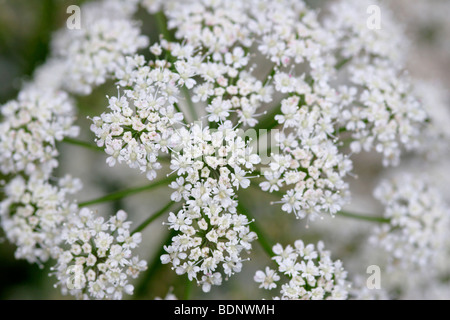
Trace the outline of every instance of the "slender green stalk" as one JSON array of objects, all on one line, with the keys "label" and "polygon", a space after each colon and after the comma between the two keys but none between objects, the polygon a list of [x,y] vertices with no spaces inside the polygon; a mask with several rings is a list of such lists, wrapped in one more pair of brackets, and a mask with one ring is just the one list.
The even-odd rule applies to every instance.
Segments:
[{"label": "slender green stalk", "polygon": [[166,252],[164,247],[171,243],[172,239],[175,235],[175,230],[171,229],[158,247],[159,249],[150,261],[148,265],[148,269],[141,275],[139,284],[137,284],[135,292],[135,298],[137,299],[142,298],[145,294],[158,269],[162,266],[160,258]]},{"label": "slender green stalk", "polygon": [[141,232],[143,230],[150,224],[155,220],[167,212],[174,203],[175,202],[171,201],[169,203],[165,205],[165,206],[155,213],[148,218],[137,227],[133,230],[131,234],[133,234],[137,232]]},{"label": "slender green stalk", "polygon": [[77,146],[94,150],[102,152],[104,152],[102,148],[88,142],[79,140],[77,139],[67,137],[63,139],[62,142]]},{"label": "slender green stalk", "polygon": [[336,215],[336,216],[340,216],[348,218],[356,219],[370,222],[385,223],[389,223],[390,221],[390,219],[386,218],[373,216],[362,214],[355,213],[351,213],[346,211],[339,211]]},{"label": "slender green stalk", "polygon": [[[340,216],[348,218],[350,218],[367,221],[370,222],[385,223],[389,223],[390,219],[386,218],[363,214],[359,213],[355,213],[346,211],[339,211],[336,215],[336,216]],[[278,197],[283,197],[284,193],[280,191],[274,191],[270,193],[267,194]],[[258,186],[254,184],[250,184],[250,186],[254,187],[256,189],[261,190]]]},{"label": "slender green stalk", "polygon": [[276,72],[276,68],[274,67],[272,67],[271,71],[265,78],[264,83],[263,81],[263,86],[264,86],[272,79]]},{"label": "slender green stalk", "polygon": [[187,300],[189,300],[192,292],[193,284],[192,286],[193,281],[190,281],[187,276],[185,279],[185,285],[184,298],[182,299]]},{"label": "slender green stalk", "polygon": [[274,108],[269,112],[265,114],[263,118],[259,120],[259,121],[253,129],[255,130],[258,136],[259,136],[260,130],[265,129],[266,129],[268,133],[270,130],[274,128],[279,124],[277,120],[275,120],[275,116],[279,114],[280,114],[281,110],[281,102],[279,105]]},{"label": "slender green stalk", "polygon": [[181,89],[183,93],[186,100],[187,104],[188,107],[192,117],[193,117],[193,121],[196,121],[198,118],[198,114],[195,107],[194,103],[193,103],[188,89],[184,86]]},{"label": "slender green stalk", "polygon": [[340,61],[335,65],[335,69],[338,70],[339,70],[349,62],[353,59],[350,56],[349,58],[345,58]]},{"label": "slender green stalk", "polygon": [[178,104],[176,103],[174,103],[174,107],[177,112],[183,113]]},{"label": "slender green stalk", "polygon": [[272,245],[270,245],[270,243],[267,239],[264,233],[257,222],[247,209],[242,205],[242,201],[238,202],[237,210],[239,213],[245,215],[250,220],[248,221],[252,221],[249,225],[250,229],[257,234],[259,243],[264,250],[270,257],[271,257],[275,256],[272,250]]},{"label": "slender green stalk", "polygon": [[167,20],[165,16],[163,11],[160,11],[155,14],[155,16],[156,22],[159,30],[166,40],[171,41],[175,40],[174,39],[167,27]]},{"label": "slender green stalk", "polygon": [[174,175],[147,185],[127,189],[115,192],[99,198],[79,203],[79,207],[83,207],[95,204],[101,203],[108,202],[124,198],[131,195],[139,193],[145,191],[151,190],[163,185],[167,185],[177,177]]}]

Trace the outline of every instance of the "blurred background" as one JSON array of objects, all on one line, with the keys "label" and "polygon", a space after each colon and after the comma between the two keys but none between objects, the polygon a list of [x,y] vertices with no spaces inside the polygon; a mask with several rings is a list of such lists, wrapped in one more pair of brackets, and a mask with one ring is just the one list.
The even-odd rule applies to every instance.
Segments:
[{"label": "blurred background", "polygon": [[[81,5],[85,0],[0,0],[0,105],[16,97],[22,83],[28,79],[36,68],[44,62],[49,52],[49,43],[53,32],[64,26],[68,15],[65,11],[69,5]],[[304,222],[297,221],[274,206],[267,205],[270,196],[254,189],[242,192],[240,199],[259,219],[261,227],[267,233],[269,238],[284,244],[292,243],[300,238],[307,242],[317,242],[320,238],[333,253],[333,257],[343,260],[346,267],[351,273],[364,275],[366,266],[373,263],[374,256],[359,259],[355,257],[358,245],[365,240],[370,223],[351,220],[343,217],[325,218],[321,223],[312,223],[307,229]],[[450,9],[450,0],[392,0],[385,3],[393,10],[399,22],[405,26],[405,33],[411,44],[408,61],[409,72],[415,78],[425,80],[443,88],[447,95],[450,82],[450,20],[448,16]],[[196,285],[186,286],[184,277],[179,277],[167,266],[161,266],[159,262],[161,246],[169,235],[165,227],[161,226],[164,216],[147,228],[143,235],[144,241],[140,248],[140,255],[149,262],[149,271],[141,275],[136,284],[136,298],[152,299],[165,296],[173,287],[173,293],[180,298],[187,296],[196,299],[249,299],[270,298],[271,295],[258,290],[252,279],[255,271],[270,263],[259,245],[255,243],[251,261],[245,263],[243,270],[222,286],[215,288],[207,297]],[[145,177],[124,166],[116,166],[113,171],[105,163],[104,153],[82,149],[76,146],[61,145],[60,166],[55,174],[69,172],[74,176],[81,178],[85,187],[77,198],[81,201],[92,199],[119,190],[148,183]],[[0,299],[65,299],[53,286],[54,280],[48,278],[50,264],[44,268],[14,258],[15,248],[5,240],[0,229]],[[354,158],[356,179],[350,178],[352,197],[351,211],[374,214],[382,210],[372,198],[372,191],[384,169],[380,166],[380,157],[372,154],[362,154]],[[151,197],[145,193],[132,196],[122,200],[92,207],[107,216],[121,208],[129,213],[129,218],[137,225],[166,204],[168,188],[163,187],[151,192]],[[92,142],[93,136],[89,130],[88,116],[100,115],[106,104],[106,95],[117,91],[112,83],[105,83],[87,97],[76,98],[80,114],[77,124],[83,128],[80,139]],[[156,38],[154,22],[149,14],[140,11],[137,18],[143,21],[142,30],[151,40]],[[312,7],[320,7],[329,1],[310,0]],[[263,197],[265,201],[254,201]]]}]

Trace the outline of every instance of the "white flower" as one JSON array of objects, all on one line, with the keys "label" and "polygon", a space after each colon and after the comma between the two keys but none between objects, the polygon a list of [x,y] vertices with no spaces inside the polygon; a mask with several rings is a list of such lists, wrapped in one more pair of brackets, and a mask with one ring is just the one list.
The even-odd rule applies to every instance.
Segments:
[{"label": "white flower", "polygon": [[0,169],[3,174],[17,174],[21,171],[27,175],[35,174],[39,170],[46,178],[50,175],[52,170],[58,165],[57,157],[59,153],[56,147],[56,143],[66,137],[76,137],[80,129],[72,124],[75,122],[73,103],[66,92],[49,89],[42,89],[34,86],[30,86],[20,92],[18,98],[3,105],[1,109],[3,120],[0,126]]},{"label": "white flower", "polygon": [[151,180],[157,176],[156,170],[160,169],[161,165],[157,160],[160,153],[166,153],[175,146],[169,141],[176,129],[176,125],[181,123],[183,119],[182,113],[176,111],[174,105],[177,100],[178,89],[174,82],[180,76],[164,67],[153,69],[143,66],[138,57],[126,61],[128,73],[127,80],[123,85],[133,89],[125,89],[122,97],[109,97],[109,108],[111,112],[104,113],[99,117],[94,117],[91,129],[97,137],[97,145],[105,147],[105,152],[112,156],[107,159],[107,163],[111,166],[115,166],[116,162],[125,163],[130,167],[146,173],[146,177]]},{"label": "white flower", "polygon": [[280,278],[277,274],[275,270],[273,270],[268,267],[266,267],[265,272],[259,270],[255,273],[254,280],[256,282],[258,282],[262,284],[258,288],[263,288],[267,290],[269,290],[273,289],[277,286],[275,282],[280,280]]},{"label": "white flower", "polygon": [[[295,249],[289,245],[284,248],[279,244],[273,245],[274,259],[278,266],[278,271],[289,278],[289,282],[281,285],[281,296],[274,299],[302,299],[313,300],[336,299],[347,299],[349,284],[346,280],[346,274],[339,260],[333,262],[329,257],[331,253],[323,249],[323,243],[319,242],[317,246],[317,251],[313,244],[309,244],[305,247],[309,250],[308,256],[304,254],[305,246],[301,240],[295,241]],[[277,287],[277,282],[281,280],[276,271],[266,267],[265,272],[258,270],[254,277],[255,282],[261,283],[260,288],[268,289],[270,290]]]},{"label": "white flower", "polygon": [[[67,219],[62,231],[62,238],[68,243],[79,243],[92,248],[86,260],[84,253],[71,251],[70,257],[66,252],[62,251],[57,260],[57,264],[54,268],[56,277],[63,293],[70,293],[78,298],[105,299],[123,299],[123,293],[133,295],[133,286],[128,281],[129,277],[136,278],[140,272],[146,270],[147,266],[146,262],[132,255],[131,249],[136,248],[141,239],[140,234],[136,233],[131,236],[129,230],[130,224],[124,221],[126,214],[122,209],[107,221],[101,220],[101,232],[92,229],[92,221],[98,220],[90,209],[84,208],[78,213],[72,213]],[[84,237],[85,233],[97,235],[92,239]],[[84,281],[72,281],[72,277],[80,277]],[[118,226],[117,221],[123,222]],[[75,266],[81,266],[78,270]]]},{"label": "white flower", "polygon": [[[42,179],[42,176],[35,176],[27,177],[27,180],[18,175],[9,182],[5,187],[5,199],[0,202],[0,217],[1,225],[9,241],[16,245],[17,249],[15,253],[16,258],[21,259],[25,259],[31,263],[41,263],[45,262],[50,258],[56,258],[59,254],[58,246],[61,245],[62,240],[61,235],[61,229],[66,221],[68,215],[77,210],[77,206],[67,201],[66,194],[71,193],[71,189],[59,188]],[[64,182],[69,183],[67,176]]]},{"label": "white flower", "polygon": [[399,26],[395,24],[391,12],[384,6],[383,28],[374,32],[367,27],[362,14],[373,2],[366,0],[348,0],[335,2],[330,8],[331,16],[326,19],[325,24],[330,31],[335,37],[337,54],[345,58],[342,66],[350,75],[351,86],[341,86],[339,89],[341,104],[344,109],[340,121],[355,141],[352,145],[352,152],[360,152],[363,144],[365,150],[374,149],[378,152],[383,154],[383,165],[398,165],[401,151],[400,144],[408,150],[417,149],[419,145],[419,140],[427,115],[422,105],[416,97],[409,78],[403,71],[404,61],[406,54],[406,46]]},{"label": "white flower", "polygon": [[64,75],[61,79],[60,87],[68,91],[80,94],[90,94],[93,87],[103,84],[108,78],[126,76],[120,66],[123,60],[134,55],[140,49],[148,45],[148,38],[140,34],[140,30],[135,22],[130,19],[136,9],[137,1],[107,0],[109,1],[98,1],[84,5],[80,8],[83,13],[83,27],[79,30],[73,30],[63,29],[56,34],[52,42],[53,54],[55,58],[63,62]]},{"label": "white flower", "polygon": [[[240,272],[242,266],[240,254],[244,250],[251,250],[251,242],[256,239],[256,234],[250,231],[248,219],[244,216],[236,213],[237,200],[235,192],[240,187],[248,187],[249,183],[245,182],[246,171],[242,168],[253,170],[253,164],[260,161],[247,162],[247,158],[251,151],[238,135],[236,130],[227,129],[227,125],[214,132],[195,123],[188,131],[182,127],[178,132],[179,136],[174,138],[183,141],[179,147],[179,151],[171,162],[171,169],[177,172],[180,177],[170,185],[175,191],[170,198],[175,201],[187,201],[177,214],[170,212],[167,225],[179,233],[172,240],[171,245],[165,247],[167,254],[161,255],[161,262],[166,263],[172,263],[178,275],[187,273],[190,280],[196,279],[205,292],[209,291],[212,285],[220,285],[222,281],[222,273],[217,271],[221,265],[227,278],[236,272]],[[206,165],[211,169],[205,171]]]},{"label": "white flower", "polygon": [[370,239],[372,244],[382,248],[389,253],[390,267],[397,265],[423,268],[436,262],[436,255],[442,248],[449,224],[450,210],[442,198],[439,191],[429,183],[427,177],[404,174],[381,182],[374,192],[375,197],[385,206],[384,216],[390,222],[377,228]]}]

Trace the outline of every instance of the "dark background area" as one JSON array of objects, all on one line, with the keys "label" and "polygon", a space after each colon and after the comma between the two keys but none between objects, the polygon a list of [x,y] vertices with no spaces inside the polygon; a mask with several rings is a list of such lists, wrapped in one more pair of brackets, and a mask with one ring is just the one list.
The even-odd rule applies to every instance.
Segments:
[{"label": "dark background area", "polygon": [[[65,21],[69,15],[66,11],[67,6],[72,4],[79,5],[85,1],[79,0],[0,0],[0,105],[16,97],[21,87],[21,83],[26,80],[32,75],[35,68],[44,62],[49,52],[49,46],[52,32],[64,25]],[[30,264],[25,261],[14,259],[15,248],[4,237],[4,233],[0,229],[0,299],[41,299],[50,298],[45,294],[56,290],[42,290],[46,287],[51,287],[48,277],[49,270],[42,270],[39,266]]]}]

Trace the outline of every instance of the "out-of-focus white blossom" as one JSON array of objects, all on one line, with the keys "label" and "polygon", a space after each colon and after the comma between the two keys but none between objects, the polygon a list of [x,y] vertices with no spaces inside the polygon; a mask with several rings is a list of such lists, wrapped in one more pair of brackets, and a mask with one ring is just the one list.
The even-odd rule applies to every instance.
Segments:
[{"label": "out-of-focus white blossom", "polygon": [[73,124],[75,120],[73,103],[66,92],[49,89],[43,89],[30,86],[20,92],[17,99],[8,102],[0,108],[3,120],[0,124],[0,169],[3,174],[16,174],[23,173],[27,175],[36,175],[37,171],[46,178],[58,164],[57,157],[59,153],[55,144],[67,137],[76,137],[79,132],[79,128]]},{"label": "out-of-focus white blossom", "polygon": [[136,10],[137,0],[128,1],[120,0],[105,0],[85,4],[79,9],[82,13],[82,24],[80,29],[63,29],[55,34],[52,44],[52,59],[59,61],[62,74],[61,81],[61,87],[70,92],[81,94],[90,94],[93,87],[101,85],[115,74],[119,61],[127,56],[133,56],[139,50],[148,45],[148,37],[141,35],[138,23],[132,20],[132,15]]},{"label": "out-of-focus white blossom", "polygon": [[426,178],[421,176],[404,174],[381,182],[374,192],[375,197],[385,206],[384,217],[390,219],[390,222],[377,228],[371,239],[372,245],[380,247],[389,253],[391,266],[400,265],[407,267],[411,265],[419,267],[427,267],[436,262],[436,258],[443,249],[450,224],[450,210],[442,198],[438,189],[434,188]]},{"label": "out-of-focus white blossom", "polygon": [[[331,15],[326,18],[325,25],[330,32],[335,38],[335,55],[341,59],[335,66],[347,73],[348,81],[344,89],[348,86],[357,90],[351,95],[341,115],[340,120],[345,130],[349,132],[352,139],[350,146],[353,152],[369,151],[373,149],[383,155],[383,165],[398,165],[402,148],[409,150],[418,148],[418,142],[424,122],[427,118],[427,114],[417,98],[411,85],[411,81],[404,70],[405,58],[408,46],[403,36],[403,31],[395,21],[389,8],[373,1],[359,0],[346,0],[333,3],[330,8]],[[379,29],[367,27],[367,9],[372,5],[377,5],[382,13],[382,25]],[[341,95],[346,95],[344,90]]]}]

